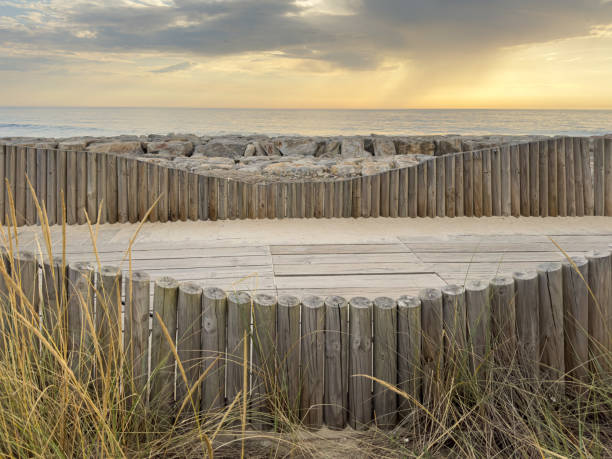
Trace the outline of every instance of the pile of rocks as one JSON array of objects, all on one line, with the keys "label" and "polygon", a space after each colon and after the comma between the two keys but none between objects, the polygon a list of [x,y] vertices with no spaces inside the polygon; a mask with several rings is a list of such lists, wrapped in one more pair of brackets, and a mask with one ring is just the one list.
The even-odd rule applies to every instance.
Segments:
[{"label": "pile of rocks", "polygon": [[311,180],[326,179],[332,177],[350,177],[372,174],[417,163],[427,156],[474,150],[510,142],[533,140],[543,137],[527,136],[506,136],[464,137],[452,135],[444,136],[409,136],[292,137],[238,136],[201,137],[191,134],[171,134],[165,135],[101,137],[86,137],[59,139],[37,138],[0,138],[0,144],[27,146],[38,148],[85,151],[137,156],[145,160],[164,164],[172,167],[224,177],[230,177],[249,181],[306,179]]}]

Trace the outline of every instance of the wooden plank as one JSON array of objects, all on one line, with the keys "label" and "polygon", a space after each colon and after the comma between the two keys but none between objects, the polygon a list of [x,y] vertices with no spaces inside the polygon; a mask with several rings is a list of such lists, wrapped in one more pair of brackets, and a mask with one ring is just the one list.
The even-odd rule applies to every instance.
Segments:
[{"label": "wooden plank", "polygon": [[350,185],[352,193],[351,199],[351,203],[352,207],[350,216],[354,218],[360,217],[363,197],[361,193],[361,179],[357,178],[350,179],[351,185]]},{"label": "wooden plank", "polygon": [[330,296],[325,299],[325,359],[324,390],[324,422],[330,429],[342,429],[346,426],[348,409],[348,382],[349,378],[348,369],[349,342],[348,327],[348,303],[344,298],[337,296]]},{"label": "wooden plank", "polygon": [[427,159],[427,216],[432,218],[437,215],[436,205],[437,205],[436,191],[437,187],[436,176],[436,165],[435,158]]},{"label": "wooden plank", "polygon": [[[404,218],[409,215],[408,206],[409,208],[409,186],[410,182],[409,179],[409,175],[411,168],[403,168],[398,171],[399,173],[398,182],[398,216]],[[413,200],[417,196],[411,195]],[[416,168],[413,168],[414,172],[416,172]]]},{"label": "wooden plank", "polygon": [[506,145],[501,147],[501,210],[501,215],[506,216],[512,215],[512,179],[513,173],[510,146]]},{"label": "wooden plank", "polygon": [[562,264],[563,280],[564,324],[564,336],[565,368],[567,373],[573,379],[584,382],[588,381],[589,375],[588,369],[589,349],[588,337],[589,323],[588,315],[589,309],[589,295],[587,287],[583,279],[588,279],[588,261],[582,257],[572,257],[571,261],[566,259]]},{"label": "wooden plank", "polygon": [[343,180],[343,194],[344,200],[343,217],[348,218],[352,216],[352,212],[353,192],[352,187],[353,189],[353,182],[351,179]]},{"label": "wooden plank", "polygon": [[531,216],[531,200],[530,179],[531,175],[530,168],[530,145],[527,143],[521,143],[519,147],[520,175],[520,216]]},{"label": "wooden plank", "polygon": [[[178,221],[180,217],[180,171],[175,168],[168,168],[168,219],[171,221]],[[218,189],[218,179],[211,177],[209,179],[209,192],[212,200],[213,192],[217,197]],[[209,216],[211,216],[211,220],[216,220],[218,217],[218,204],[216,200],[209,210]],[[211,205],[211,201],[209,201],[209,206]]]},{"label": "wooden plank", "polygon": [[316,296],[308,295],[302,299],[301,326],[301,387],[300,408],[302,421],[304,425],[310,428],[321,428],[323,421],[324,381],[325,355],[325,310],[323,298]]},{"label": "wooden plank", "polygon": [[[158,172],[159,199],[157,209],[158,220],[161,222],[167,222],[169,218],[169,169],[165,167],[161,166],[157,168]],[[206,217],[208,214],[208,209],[206,206]],[[207,205],[208,201],[203,204]],[[206,177],[203,178],[206,180]]]},{"label": "wooden plank", "polygon": [[465,289],[461,285],[451,284],[442,287],[443,313],[444,347],[444,361],[448,363],[447,368],[452,371],[452,365],[456,364],[457,359],[461,359],[466,349],[466,333],[467,329],[466,318],[466,308]]},{"label": "wooden plank", "polygon": [[480,381],[486,379],[486,369],[484,366],[489,350],[490,321],[491,311],[489,289],[488,281],[478,280],[465,282],[465,291],[467,332],[466,336],[471,370]]},{"label": "wooden plank", "polygon": [[501,153],[499,147],[495,147],[490,150],[491,152],[491,186],[492,208],[492,215],[497,216],[502,216],[502,202],[501,189],[502,185],[501,178]]},{"label": "wooden plank", "polygon": [[97,222],[98,210],[97,206],[98,198],[97,194],[98,190],[97,181],[98,177],[97,170],[97,157],[95,153],[84,153],[86,160],[86,167],[87,171],[86,180],[86,201],[87,215],[91,223]]},{"label": "wooden plank", "polygon": [[445,199],[446,190],[445,179],[446,176],[445,171],[445,162],[444,157],[439,156],[434,159],[435,163],[436,175],[436,191],[435,189],[436,197],[436,216],[444,217],[446,208]]},{"label": "wooden plank", "polygon": [[576,216],[584,216],[584,208],[585,204],[583,179],[584,175],[582,169],[583,164],[582,159],[581,144],[579,136],[571,139],[573,143],[574,170],[575,184],[575,196]]},{"label": "wooden plank", "polygon": [[590,370],[595,374],[609,374],[610,368],[610,363],[606,357],[609,351],[611,340],[608,326],[610,322],[610,311],[612,307],[612,288],[610,280],[612,276],[611,254],[609,250],[597,250],[588,253],[586,257],[588,262],[588,283],[591,291],[588,300],[588,328],[589,344]]},{"label": "wooden plank", "polygon": [[388,171],[379,174],[380,180],[380,217],[389,217],[390,213],[390,175]]},{"label": "wooden plank", "polygon": [[[146,172],[148,184],[147,191],[147,210],[150,210],[148,221],[153,222],[159,221],[159,202],[157,201],[160,195],[159,182],[159,171],[158,173],[159,165],[152,163],[146,163]],[[197,190],[198,179],[198,175],[194,173],[189,176],[191,181],[194,182]],[[198,214],[197,216],[198,209],[196,201],[195,214],[195,220],[197,220]]]},{"label": "wooden plank", "polygon": [[[136,161],[136,167],[138,188],[137,201],[137,211],[138,221],[144,221],[146,215],[149,208],[149,200],[150,188],[149,190],[150,183],[148,179],[148,164],[143,161]],[[185,197],[185,202],[187,202],[187,197]]]},{"label": "wooden plank", "polygon": [[539,339],[539,297],[538,276],[536,272],[519,271],[513,274],[515,285],[515,299],[516,327],[519,363],[522,371],[526,378],[531,379],[536,379],[539,375],[539,354],[540,350]]},{"label": "wooden plank", "polygon": [[604,203],[604,214],[607,216],[612,216],[612,138],[606,137],[604,140],[604,182],[603,191],[605,196]]},{"label": "wooden plank", "polygon": [[483,160],[481,151],[475,151],[473,154],[473,201],[474,217],[482,217],[484,213],[483,210],[483,193],[485,192],[483,184]]},{"label": "wooden plank", "polygon": [[376,243],[374,244],[311,244],[289,245],[270,245],[270,251],[271,255],[289,255],[312,254],[331,254],[354,253],[386,253],[409,252],[411,251],[401,244],[394,244]]},{"label": "wooden plank", "polygon": [[58,223],[62,216],[57,213],[59,197],[57,193],[57,177],[58,173],[57,166],[57,156],[58,152],[55,150],[46,150],[46,157],[47,163],[46,170],[47,174],[46,183],[47,187],[46,196],[46,205],[47,219],[50,226]]},{"label": "wooden plank", "polygon": [[[26,183],[26,223],[29,225],[36,224],[38,219],[37,210],[34,197],[38,195],[37,179],[38,175],[37,170],[37,153],[35,149],[31,148],[26,148],[26,173],[28,179]],[[34,190],[34,194],[32,194],[32,189]]]},{"label": "wooden plank", "polygon": [[[117,218],[119,223],[124,223],[130,221],[130,217],[133,219],[132,223],[138,221],[137,210],[137,200],[138,194],[137,187],[137,183],[131,183],[131,178],[135,181],[137,176],[136,171],[131,171],[128,169],[136,167],[134,159],[123,157],[118,157],[117,160]],[[129,210],[132,209],[131,216]]]},{"label": "wooden plank", "polygon": [[[122,337],[122,275],[119,267],[104,265],[96,274],[96,312],[95,319],[96,331],[100,345],[102,362],[97,367],[97,374],[100,379],[114,368],[123,352]],[[60,257],[59,266],[61,271],[62,261]],[[148,334],[148,322],[147,324],[147,336]]]},{"label": "wooden plank", "polygon": [[23,147],[16,148],[15,165],[15,199],[14,197],[15,206],[16,222],[17,226],[22,226],[26,224],[26,209],[27,187],[27,182],[26,178],[27,170],[27,149]]},{"label": "wooden plank", "polygon": [[77,175],[76,180],[76,216],[78,224],[86,224],[86,218],[85,213],[87,209],[87,179],[88,175],[87,168],[87,158],[88,152],[76,152],[76,171]]},{"label": "wooden plank", "polygon": [[[107,183],[106,192],[108,201],[107,204],[107,212],[108,223],[116,223],[118,220],[118,180],[117,159],[116,155],[106,154],[107,164]],[[59,155],[58,157],[58,164],[59,162]],[[58,173],[60,170],[58,167]]]},{"label": "wooden plank", "polygon": [[567,181],[566,168],[565,145],[565,138],[556,138],[557,152],[557,201],[558,215],[563,217],[567,215]]},{"label": "wooden plank", "polygon": [[594,215],[594,201],[593,178],[591,163],[591,159],[589,143],[589,138],[580,138],[580,146],[582,165],[585,205],[584,203],[585,215]]},{"label": "wooden plank", "polygon": [[[276,205],[278,198],[277,183],[273,182],[267,184],[267,200],[266,215],[268,219],[274,219],[277,217],[276,212]],[[320,202],[321,194],[319,188],[319,183],[311,183],[311,199],[312,213],[311,217],[321,218],[323,210],[321,200]]]},{"label": "wooden plank", "polygon": [[428,162],[422,160],[417,166],[417,213],[418,217],[424,217],[428,214],[427,210],[428,194],[427,192],[428,188],[427,180],[428,174],[427,170]]},{"label": "wooden plank", "polygon": [[539,290],[539,318],[540,372],[543,379],[550,381],[560,380],[565,372],[564,355],[563,300],[562,271],[560,263],[544,263],[537,267]]},{"label": "wooden plank", "polygon": [[[41,311],[42,333],[45,338],[56,345],[58,349],[66,349],[67,316],[64,308],[67,289],[68,275],[67,268],[62,257],[54,257],[51,261],[45,260],[41,272],[42,277],[41,288]],[[2,262],[6,262],[3,256]],[[4,295],[5,291],[0,292]]]},{"label": "wooden plank", "polygon": [[414,401],[420,402],[422,386],[421,363],[421,299],[415,296],[402,295],[398,298],[397,305],[397,381],[399,389],[410,395],[412,399],[399,396],[399,414],[402,418],[408,415],[416,405]]},{"label": "wooden plank", "polygon": [[422,337],[422,360],[423,382],[423,403],[427,406],[431,406],[442,395],[438,393],[436,381],[440,376],[439,371],[444,367],[443,344],[443,304],[441,290],[429,288],[421,291],[419,294],[422,306],[421,313]]},{"label": "wooden plank", "polygon": [[[389,171],[390,178],[389,189],[390,187],[389,194],[390,195],[389,202],[389,216],[393,218],[397,218],[399,214],[399,192],[400,194],[399,185],[399,172],[398,168],[393,170]],[[353,187],[354,192],[356,187]]]},{"label": "wooden plank", "polygon": [[[334,192],[335,190],[334,181],[327,181],[324,183],[325,193],[325,197],[324,214],[325,218],[333,218],[334,214],[334,203],[335,199]],[[359,217],[361,214],[361,207],[357,209],[353,209],[356,213],[355,217]],[[283,194],[283,190],[286,190],[289,184],[285,183],[281,185],[284,187],[281,190],[281,197]],[[359,187],[359,192],[361,197],[361,187]],[[361,205],[361,200],[359,200],[359,204]]]},{"label": "wooden plank", "polygon": [[474,215],[474,184],[473,161],[473,152],[468,152],[463,154],[464,190],[464,210],[465,216],[470,217]]},{"label": "wooden plank", "polygon": [[529,181],[530,203],[530,216],[540,216],[540,204],[539,175],[540,177],[539,166],[540,162],[539,158],[540,154],[539,149],[539,141],[529,142]]},{"label": "wooden plank", "polygon": [[487,149],[482,151],[482,211],[483,215],[488,217],[493,215],[492,180],[492,165],[491,150]]},{"label": "wooden plank", "polygon": [[366,428],[372,419],[372,403],[371,380],[356,375],[372,375],[372,303],[369,299],[362,297],[355,297],[350,300],[349,305],[350,311],[349,332],[350,336],[349,359],[349,423],[353,429],[361,430]]},{"label": "wooden plank", "polygon": [[273,383],[276,378],[276,356],[275,352],[277,304],[276,297],[265,293],[261,293],[254,296],[253,301],[253,335],[252,392],[251,405],[253,414],[252,419],[253,427],[258,430],[269,429],[274,425],[274,407],[272,399]]},{"label": "wooden plank", "polygon": [[491,344],[496,364],[501,365],[508,364],[513,358],[516,348],[516,324],[515,297],[514,281],[512,277],[504,276],[495,276],[489,283],[491,306]]},{"label": "wooden plank", "polygon": [[566,194],[567,204],[566,211],[568,216],[576,216],[576,200],[575,177],[574,155],[573,150],[573,139],[565,137],[565,153],[566,175]]},{"label": "wooden plank", "polygon": [[445,215],[448,217],[455,217],[455,183],[454,179],[455,175],[454,159],[454,155],[446,155],[444,158],[445,163],[444,167],[445,173]]},{"label": "wooden plank", "polygon": [[245,390],[248,390],[248,369],[250,349],[251,298],[248,293],[240,291],[228,292],[227,341],[227,352],[226,387],[226,404],[231,404],[239,393],[243,396]]},{"label": "wooden plank", "polygon": [[208,192],[208,218],[213,221],[217,221],[218,217],[218,178],[211,176],[207,177],[208,185],[207,184]]},{"label": "wooden plank", "polygon": [[339,288],[351,288],[361,287],[369,285],[375,285],[380,288],[385,287],[399,287],[403,285],[407,288],[413,286],[421,286],[425,285],[434,286],[441,286],[445,283],[435,274],[373,274],[369,275],[347,275],[331,276],[325,275],[276,277],[276,284],[279,289],[302,289],[311,287],[324,288],[329,288],[335,286]]},{"label": "wooden plank", "polygon": [[94,317],[93,286],[93,265],[86,263],[75,263],[68,266],[68,300],[67,307],[68,341],[68,364],[79,381],[89,381],[92,375],[93,363],[93,347],[92,330],[89,324],[93,323]]},{"label": "wooden plank", "polygon": [[268,186],[264,183],[258,183],[257,186],[257,210],[258,208],[257,218],[262,219],[266,219],[268,214],[267,210]]},{"label": "wooden plank", "polygon": [[300,325],[300,299],[290,295],[279,295],[277,307],[277,339],[276,350],[278,358],[278,377],[279,389],[283,395],[282,400],[285,402],[283,406],[291,419],[298,419],[300,390],[300,340],[301,336]]},{"label": "wooden plank", "polygon": [[[239,213],[238,218],[243,219],[248,218],[249,210],[248,188],[248,184],[239,180],[237,186],[238,200],[238,204],[239,208],[238,213]],[[288,200],[290,201],[292,198],[292,194],[289,192],[293,191],[289,185],[288,192]],[[198,197],[198,201],[202,199],[201,197]]]},{"label": "wooden plank", "polygon": [[[187,221],[189,214],[189,181],[188,177],[190,172],[183,170],[179,170],[179,177],[178,181],[179,185],[178,218],[182,221]],[[228,219],[228,179],[224,179],[219,182],[221,185],[219,192],[219,200],[218,219]]]},{"label": "wooden plank", "polygon": [[549,209],[548,197],[549,195],[549,169],[548,160],[549,156],[548,151],[548,143],[545,139],[539,142],[538,150],[539,154],[539,163],[538,167],[539,175],[538,179],[539,183],[538,185],[539,193],[539,215],[547,218]]},{"label": "wooden plank", "polygon": [[[397,384],[397,305],[394,299],[387,297],[377,297],[373,303],[373,335],[374,339],[373,354],[373,376],[394,386]],[[380,429],[389,429],[395,427],[397,411],[397,394],[380,384],[374,382],[373,401],[376,424]]]},{"label": "wooden plank", "polygon": [[[418,169],[416,166],[411,166],[413,167],[408,168],[408,216],[412,218],[417,217],[418,211],[418,179],[417,175]],[[461,206],[462,209],[462,203]]]},{"label": "wooden plank", "polygon": [[100,153],[94,155],[96,158],[97,186],[97,198],[96,205],[97,219],[98,217],[101,224],[108,222],[107,211],[108,204],[107,189],[107,161],[105,155]]},{"label": "wooden plank", "polygon": [[258,190],[259,188],[257,184],[250,183],[247,185],[248,189],[248,218],[253,219],[257,218],[258,214]]},{"label": "wooden plank", "polygon": [[[324,217],[324,213],[325,211],[324,207],[325,203],[325,187],[324,182],[317,181],[313,183],[313,199],[314,213],[314,217],[319,219]],[[275,186],[275,196],[279,195],[276,191],[276,183]],[[274,214],[274,217],[269,217],[272,218],[277,217]],[[352,200],[350,204],[352,205]],[[351,210],[352,213],[352,206]]]},{"label": "wooden plank", "polygon": [[521,204],[522,200],[521,187],[521,157],[519,147],[519,145],[510,145],[511,175],[511,215],[517,217],[521,215]]}]

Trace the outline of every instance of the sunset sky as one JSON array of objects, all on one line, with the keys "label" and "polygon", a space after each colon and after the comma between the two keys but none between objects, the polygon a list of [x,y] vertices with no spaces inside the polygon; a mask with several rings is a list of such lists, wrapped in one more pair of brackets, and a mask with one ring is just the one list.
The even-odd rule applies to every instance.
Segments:
[{"label": "sunset sky", "polygon": [[612,109],[612,0],[117,0],[95,1],[63,0],[0,0],[0,105],[33,106],[149,106],[301,108],[591,108]]}]

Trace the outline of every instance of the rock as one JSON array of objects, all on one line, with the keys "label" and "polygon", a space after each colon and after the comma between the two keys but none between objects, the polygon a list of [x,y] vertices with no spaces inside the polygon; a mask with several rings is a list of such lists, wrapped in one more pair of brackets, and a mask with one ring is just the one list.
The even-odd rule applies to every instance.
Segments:
[{"label": "rock", "polygon": [[244,157],[252,157],[256,155],[257,151],[257,150],[254,144],[248,144],[244,152]]},{"label": "rock", "polygon": [[75,139],[73,140],[69,140],[61,141],[58,145],[58,150],[79,151],[85,151],[92,141],[85,139]]},{"label": "rock", "polygon": [[460,152],[462,147],[461,137],[454,137],[450,136],[445,138],[437,140],[436,145],[435,154],[439,156],[444,155],[450,153]]},{"label": "rock", "polygon": [[156,154],[160,156],[189,156],[193,153],[194,147],[192,142],[188,141],[180,141],[173,140],[169,141],[160,141],[148,142],[146,145],[146,149],[149,154]]},{"label": "rock", "polygon": [[372,155],[364,149],[364,142],[363,138],[357,137],[346,137],[342,139],[341,148],[341,155],[343,158],[360,157],[368,157]]},{"label": "rock", "polygon": [[333,140],[325,143],[325,145],[319,151],[320,154],[317,156],[321,157],[328,158],[326,157],[333,158],[341,155],[341,144],[338,140]]},{"label": "rock", "polygon": [[284,156],[292,155],[307,156],[316,156],[322,144],[321,142],[309,138],[293,137],[291,138],[283,138],[277,139],[273,142]]},{"label": "rock", "polygon": [[35,144],[34,147],[38,149],[57,149],[58,147],[58,143],[56,142],[41,142]]},{"label": "rock", "polygon": [[193,155],[196,156],[214,157],[237,158],[242,157],[248,144],[246,141],[232,138],[227,138],[223,137],[221,138],[213,139],[206,143],[195,147]]},{"label": "rock", "polygon": [[128,141],[126,142],[118,142],[96,143],[92,143],[87,147],[87,151],[99,153],[112,153],[121,155],[128,154],[138,154],[140,155],[144,153],[141,142],[137,141]]},{"label": "rock", "polygon": [[254,143],[256,150],[256,156],[282,156],[281,152],[273,142],[269,141],[260,141]]},{"label": "rock", "polygon": [[394,156],[396,153],[395,142],[394,144],[393,140],[387,137],[375,137],[373,140],[373,145],[374,155],[379,157],[383,157]]},{"label": "rock", "polygon": [[364,161],[362,168],[362,175],[372,175],[392,169],[393,163],[392,161]]},{"label": "rock", "polygon": [[335,165],[330,168],[330,172],[333,176],[342,177],[348,177],[357,176],[361,174],[361,165],[341,163]]}]

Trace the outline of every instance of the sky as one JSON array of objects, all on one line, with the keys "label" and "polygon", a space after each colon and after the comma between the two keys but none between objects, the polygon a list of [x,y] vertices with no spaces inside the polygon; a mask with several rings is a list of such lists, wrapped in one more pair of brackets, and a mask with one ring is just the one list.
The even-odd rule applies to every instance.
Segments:
[{"label": "sky", "polygon": [[285,108],[355,108],[378,109],[425,108],[612,109],[612,0],[98,0],[0,0],[0,106],[111,106]]}]

